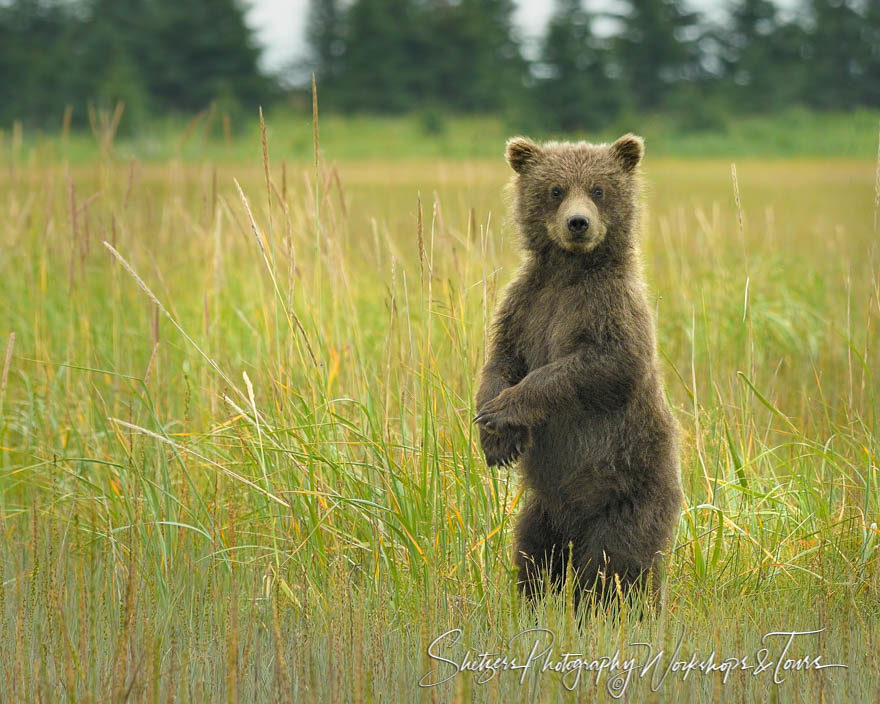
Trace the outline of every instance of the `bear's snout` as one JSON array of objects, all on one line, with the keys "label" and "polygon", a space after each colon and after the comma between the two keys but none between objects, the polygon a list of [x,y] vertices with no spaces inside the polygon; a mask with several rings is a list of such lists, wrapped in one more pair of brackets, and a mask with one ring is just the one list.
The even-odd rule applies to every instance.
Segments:
[{"label": "bear's snout", "polygon": [[567,227],[572,234],[575,240],[579,240],[584,238],[590,225],[590,220],[586,215],[577,214],[568,218],[567,223]]},{"label": "bear's snout", "polygon": [[595,203],[585,193],[582,188],[575,186],[555,211],[548,212],[547,232],[551,240],[564,250],[583,253],[592,250],[604,240],[606,228],[601,215]]}]

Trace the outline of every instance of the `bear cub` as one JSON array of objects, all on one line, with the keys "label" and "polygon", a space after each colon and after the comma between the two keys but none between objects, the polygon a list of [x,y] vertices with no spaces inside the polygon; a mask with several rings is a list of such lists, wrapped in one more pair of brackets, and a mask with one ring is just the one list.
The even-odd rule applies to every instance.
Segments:
[{"label": "bear cub", "polygon": [[659,587],[661,564],[679,517],[682,496],[677,455],[677,427],[663,393],[656,360],[654,323],[642,280],[637,241],[640,200],[639,165],[644,153],[643,139],[629,133],[611,144],[548,142],[540,145],[520,136],[507,141],[506,158],[513,171],[514,210],[526,256],[521,270],[506,290],[495,316],[490,349],[475,402],[482,449],[489,465],[509,465],[518,460],[526,487],[526,500],[516,527],[516,557],[521,591],[531,599],[540,595],[546,585],[560,586],[571,563],[579,599],[594,590],[601,600],[650,584],[655,598]]}]

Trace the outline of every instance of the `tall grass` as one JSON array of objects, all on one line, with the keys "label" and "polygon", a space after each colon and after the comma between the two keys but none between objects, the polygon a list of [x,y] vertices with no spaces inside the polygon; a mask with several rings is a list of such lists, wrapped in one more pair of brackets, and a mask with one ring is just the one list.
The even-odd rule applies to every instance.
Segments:
[{"label": "tall grass", "polygon": [[[687,502],[668,562],[662,609],[655,618],[606,613],[575,615],[565,592],[531,611],[514,592],[510,528],[522,495],[515,472],[485,466],[470,420],[489,316],[518,259],[516,241],[499,198],[507,173],[500,162],[341,163],[290,166],[263,129],[263,155],[246,164],[117,161],[111,151],[87,164],[15,162],[0,175],[0,325],[6,351],[0,394],[0,696],[5,700],[532,701],[611,700],[612,678],[571,680],[550,672],[500,672],[486,683],[467,672],[433,688],[418,688],[420,677],[449,675],[451,666],[428,656],[427,645],[452,628],[463,629],[459,642],[445,641],[444,657],[461,659],[466,651],[528,654],[524,638],[505,644],[524,628],[550,628],[560,651],[637,656],[644,641],[670,653],[753,657],[767,631],[826,629],[796,642],[791,657],[812,653],[849,668],[792,672],[778,685],[769,673],[669,675],[654,700],[867,701],[880,695],[874,659],[878,636],[878,349],[873,338],[880,310],[878,254],[872,223],[874,169],[870,162],[689,162],[649,160],[643,259],[656,306],[666,387],[683,429],[682,473]],[[634,702],[649,697],[651,679],[634,677],[622,693]]]}]

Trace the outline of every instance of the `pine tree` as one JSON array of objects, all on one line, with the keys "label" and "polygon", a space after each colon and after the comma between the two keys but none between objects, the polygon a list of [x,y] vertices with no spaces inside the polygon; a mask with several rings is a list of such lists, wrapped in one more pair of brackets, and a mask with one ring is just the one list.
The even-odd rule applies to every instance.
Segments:
[{"label": "pine tree", "polygon": [[[488,111],[504,109],[514,96],[522,93],[522,81],[526,70],[513,29],[513,4],[511,0],[431,0],[356,0],[345,12],[343,38],[335,53],[342,57],[335,81],[324,87],[348,109],[390,112],[428,108],[439,105],[458,111]],[[314,51],[318,45],[316,32],[312,45]]]},{"label": "pine tree", "polygon": [[0,119],[8,123],[18,118],[40,126],[59,125],[66,106],[79,102],[82,92],[89,89],[89,77],[82,69],[78,47],[77,34],[81,25],[71,5],[57,0],[16,0],[2,8],[0,36],[3,40],[0,50]]},{"label": "pine tree", "polygon": [[724,69],[723,76],[730,82],[727,91],[735,106],[747,112],[775,109],[795,101],[801,90],[804,79],[804,69],[801,57],[805,36],[800,24],[781,21],[775,4],[769,0],[740,0],[731,9],[729,26],[723,34],[724,53],[723,58]]},{"label": "pine tree", "polygon": [[271,97],[270,83],[261,75],[258,66],[259,51],[245,21],[242,7],[237,0],[188,0],[185,4],[175,0],[151,0],[145,35],[148,42],[142,68],[150,91],[158,103],[166,109],[185,112],[202,110],[214,99],[245,106],[251,111]]},{"label": "pine tree", "polygon": [[810,10],[812,25],[807,44],[810,67],[809,78],[804,88],[803,99],[807,104],[820,109],[850,109],[863,101],[863,80],[871,78],[866,75],[867,64],[870,60],[868,45],[863,39],[865,19],[859,12],[855,4],[846,0],[810,0]]},{"label": "pine tree", "polygon": [[498,110],[511,107],[523,90],[523,80],[528,68],[521,54],[519,41],[515,31],[513,18],[515,7],[513,0],[462,0],[461,5],[465,13],[462,22],[462,31],[465,23],[469,25],[469,31],[478,36],[472,54],[463,56],[462,77],[473,82],[472,88],[474,95],[467,108],[482,110]]},{"label": "pine tree", "polygon": [[307,21],[306,35],[309,48],[309,56],[308,67],[320,81],[331,80],[339,75],[344,48],[343,14],[339,0],[310,0]]},{"label": "pine tree", "polygon": [[344,63],[337,78],[338,102],[347,110],[363,110],[373,112],[400,112],[414,108],[413,86],[418,83],[420,71],[424,65],[418,52],[422,43],[421,28],[416,20],[414,4],[409,0],[356,0],[349,8],[346,14],[344,41]]},{"label": "pine tree", "polygon": [[80,43],[82,50],[82,63],[91,80],[89,88],[82,97],[107,109],[112,109],[118,100],[125,104],[126,126],[136,126],[145,120],[153,107],[147,86],[147,77],[145,73],[145,62],[150,50],[150,20],[152,15],[148,10],[149,4],[139,0],[88,0],[85,5],[84,21],[80,34]]},{"label": "pine tree", "polygon": [[862,29],[862,40],[864,44],[864,60],[865,64],[864,81],[864,87],[862,97],[864,104],[874,107],[880,106],[880,0],[868,0],[865,10],[864,23]]},{"label": "pine tree", "polygon": [[637,105],[644,110],[657,110],[669,103],[673,93],[681,82],[697,80],[701,73],[697,48],[698,28],[696,14],[685,10],[680,0],[627,0],[627,11],[617,16],[622,24],[622,30],[617,40],[616,54],[628,83],[628,88]]},{"label": "pine tree", "polygon": [[620,85],[608,76],[609,53],[591,31],[591,16],[583,9],[582,0],[557,0],[555,13],[551,19],[542,44],[540,70],[544,76],[538,81],[537,94],[540,110],[559,128],[565,130],[598,128],[618,115],[622,102],[622,91]]}]

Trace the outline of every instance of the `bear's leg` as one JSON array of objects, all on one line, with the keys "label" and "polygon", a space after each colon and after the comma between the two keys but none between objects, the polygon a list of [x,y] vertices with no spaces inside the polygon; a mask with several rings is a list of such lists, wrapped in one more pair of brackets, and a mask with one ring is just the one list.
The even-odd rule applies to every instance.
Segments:
[{"label": "bear's leg", "polygon": [[519,571],[518,584],[523,594],[528,598],[533,600],[543,595],[547,586],[554,588],[560,586],[564,580],[569,551],[568,543],[559,532],[554,529],[546,512],[538,501],[533,499],[523,510],[517,522],[515,563]]},{"label": "bear's leg", "polygon": [[660,585],[660,567],[664,558],[663,552],[668,546],[673,527],[662,501],[638,501],[631,497],[621,497],[608,504],[603,512],[589,521],[573,547],[572,563],[577,571],[579,591],[595,590],[597,603],[610,603],[621,593],[625,598],[649,588],[651,602],[656,602]]}]

